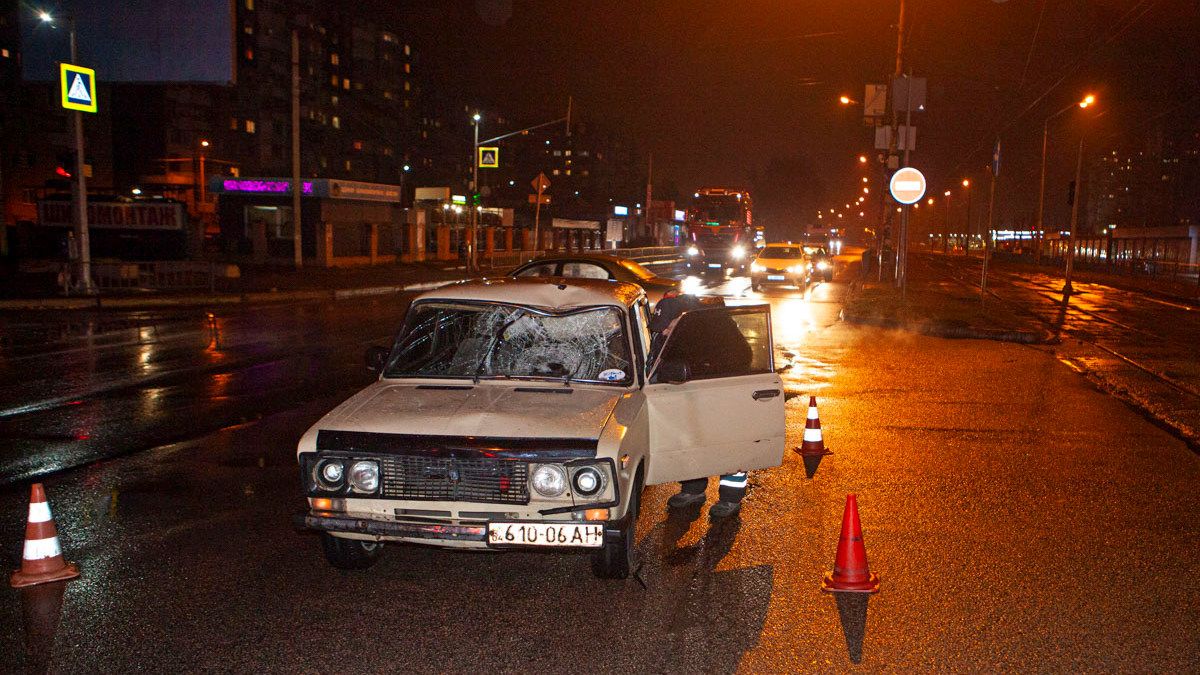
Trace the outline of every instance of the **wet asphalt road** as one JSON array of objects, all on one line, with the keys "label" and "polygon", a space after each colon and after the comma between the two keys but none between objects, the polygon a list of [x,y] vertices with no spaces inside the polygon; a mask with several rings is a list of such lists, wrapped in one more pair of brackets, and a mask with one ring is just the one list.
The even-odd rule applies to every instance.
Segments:
[{"label": "wet asphalt road", "polygon": [[[80,466],[46,479],[65,550],[84,569],[82,579],[36,592],[0,591],[0,644],[13,670],[106,671],[640,671],[774,672],[867,670],[1194,671],[1200,668],[1199,459],[1180,441],[1089,383],[1048,348],[931,338],[846,325],[837,320],[843,284],[821,284],[804,295],[789,289],[770,290],[778,354],[790,394],[817,394],[830,455],[808,468],[790,452],[782,468],[756,473],[740,519],[713,525],[701,512],[667,514],[668,486],[648,488],[638,529],[644,584],[594,580],[585,557],[536,553],[472,554],[393,546],[371,571],[344,574],[325,565],[315,537],[291,529],[290,516],[302,506],[293,453],[299,433],[369,377],[361,368],[363,346],[389,336],[402,312],[402,298],[218,313],[212,322],[201,312],[102,317],[127,324],[87,335],[28,317],[4,317],[3,453],[0,519],[5,565],[17,565],[25,508],[27,476],[46,463]],[[831,567],[845,493],[857,492],[871,565],[884,581],[879,596],[829,597],[818,591],[821,574]],[[806,399],[793,395],[788,404],[790,445],[799,444]],[[714,290],[741,295],[744,280],[731,280]],[[139,372],[158,376],[150,382],[126,381]]]}]

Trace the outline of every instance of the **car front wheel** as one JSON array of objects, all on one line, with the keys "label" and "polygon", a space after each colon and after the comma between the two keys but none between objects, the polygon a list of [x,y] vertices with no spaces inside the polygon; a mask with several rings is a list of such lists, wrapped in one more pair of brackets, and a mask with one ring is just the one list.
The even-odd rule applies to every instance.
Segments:
[{"label": "car front wheel", "polygon": [[322,549],[329,564],[336,568],[346,570],[359,570],[369,568],[378,561],[382,554],[383,543],[341,538],[324,532],[321,533]]},{"label": "car front wheel", "polygon": [[604,579],[626,579],[633,570],[636,538],[635,532],[640,505],[642,482],[640,473],[631,493],[630,502],[626,517],[626,522],[616,531],[609,530],[605,532],[605,542],[602,548],[592,554],[592,569],[596,577]]}]

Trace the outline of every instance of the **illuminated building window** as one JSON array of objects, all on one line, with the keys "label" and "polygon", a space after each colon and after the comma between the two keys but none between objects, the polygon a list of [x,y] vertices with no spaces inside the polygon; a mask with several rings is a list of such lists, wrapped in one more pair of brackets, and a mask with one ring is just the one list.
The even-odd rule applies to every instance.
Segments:
[{"label": "illuminated building window", "polygon": [[404,84],[404,90],[407,91],[411,91],[411,84],[409,81],[405,81]]},{"label": "illuminated building window", "polygon": [[405,62],[404,67],[404,72],[407,73],[411,73],[411,64]]},{"label": "illuminated building window", "polygon": [[572,170],[570,169],[566,169],[565,171],[565,175],[569,176],[572,175]]},{"label": "illuminated building window", "polygon": [[239,126],[239,120],[235,117],[230,117],[230,130],[234,130],[234,131],[238,130]]},{"label": "illuminated building window", "polygon": [[255,9],[254,4],[254,0],[245,0],[244,4],[245,8],[246,9],[252,11]]},{"label": "illuminated building window", "polygon": [[353,143],[353,148],[357,151],[363,150],[364,145],[362,140],[355,140]]},{"label": "illuminated building window", "polygon": [[331,122],[332,122],[332,126],[336,129],[340,129],[340,118],[337,116],[333,116]]},{"label": "illuminated building window", "polygon": [[254,58],[254,52],[252,48],[247,48],[244,52],[244,56],[247,61],[252,61]]},{"label": "illuminated building window", "polygon": [[552,175],[558,176],[559,174],[560,176],[560,171],[559,169],[555,169],[552,171]]},{"label": "illuminated building window", "polygon": [[254,120],[246,119],[244,127],[246,133],[253,134],[256,132],[256,124]]},{"label": "illuminated building window", "polygon": [[564,155],[568,157],[570,157],[572,153],[572,151],[568,149],[564,151]]},{"label": "illuminated building window", "polygon": [[384,32],[380,35],[383,42],[392,43],[396,43],[396,36],[388,32]]},{"label": "illuminated building window", "polygon": [[351,171],[352,169],[352,165],[350,160],[345,160],[344,165],[346,171]]},{"label": "illuminated building window", "polygon": [[410,45],[406,44],[404,46],[404,52],[405,56],[410,56],[411,54],[411,50]]},{"label": "illuminated building window", "polygon": [[331,104],[335,106],[339,105],[339,97],[336,95],[331,95],[330,100]]},{"label": "illuminated building window", "polygon": [[[10,58],[10,53],[8,49],[0,49],[0,57],[6,58]],[[407,63],[406,65],[406,73],[407,71]]]},{"label": "illuminated building window", "polygon": [[350,79],[346,78],[345,77],[342,81],[342,85],[344,90],[349,90],[351,85]]},{"label": "illuminated building window", "polygon": [[333,75],[330,80],[332,86],[337,87],[339,83],[339,79],[337,75]]},{"label": "illuminated building window", "polygon": [[254,31],[253,26],[250,24],[245,24],[243,29],[245,34],[249,35],[253,35]]},{"label": "illuminated building window", "polygon": [[393,95],[391,91],[385,90],[383,93],[383,98],[387,99],[389,100],[393,98]]},{"label": "illuminated building window", "polygon": [[330,53],[330,63],[333,65],[339,65],[340,61],[338,53]]}]

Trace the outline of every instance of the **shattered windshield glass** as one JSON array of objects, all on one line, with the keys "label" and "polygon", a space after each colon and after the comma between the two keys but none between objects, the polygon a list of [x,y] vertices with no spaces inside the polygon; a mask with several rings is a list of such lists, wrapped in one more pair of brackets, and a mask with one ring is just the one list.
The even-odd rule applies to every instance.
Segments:
[{"label": "shattered windshield glass", "polygon": [[511,378],[541,378],[621,384],[632,383],[633,369],[621,312],[615,307],[588,308],[561,314],[550,314],[530,308],[512,305],[427,302],[414,305],[409,313],[405,327],[385,372],[385,377]]}]

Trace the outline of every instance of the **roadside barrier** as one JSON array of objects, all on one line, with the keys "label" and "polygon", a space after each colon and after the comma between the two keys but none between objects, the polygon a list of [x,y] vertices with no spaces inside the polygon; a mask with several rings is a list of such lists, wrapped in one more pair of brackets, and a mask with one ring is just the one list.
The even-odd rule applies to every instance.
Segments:
[{"label": "roadside barrier", "polygon": [[32,487],[21,568],[12,574],[10,580],[11,586],[17,588],[45,583],[68,580],[79,576],[80,572],[76,564],[65,562],[60,546],[56,528],[46,496],[43,484],[35,483]]},{"label": "roadside barrier", "polygon": [[876,593],[879,589],[879,575],[870,572],[860,522],[855,494],[848,493],[833,571],[825,574],[822,584],[822,591],[830,592]]},{"label": "roadside barrier", "polygon": [[824,444],[815,396],[810,396],[810,401],[802,443],[800,447],[793,450],[806,457],[824,456],[831,453]]}]

